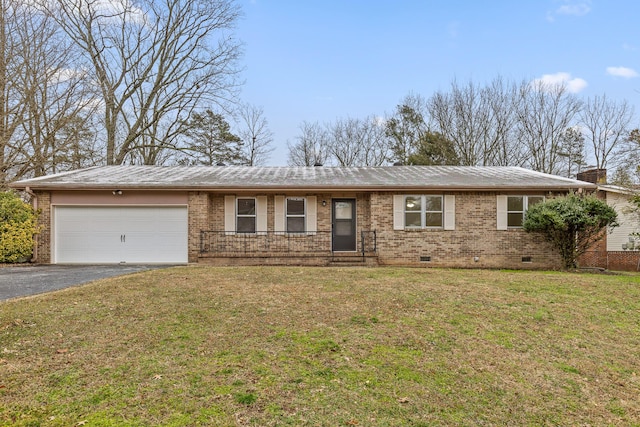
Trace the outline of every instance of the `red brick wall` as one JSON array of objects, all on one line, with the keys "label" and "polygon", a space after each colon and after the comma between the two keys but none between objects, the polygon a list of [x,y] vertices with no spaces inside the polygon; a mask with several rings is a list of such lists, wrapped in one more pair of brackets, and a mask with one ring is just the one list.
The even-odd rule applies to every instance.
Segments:
[{"label": "red brick wall", "polygon": [[612,251],[608,253],[608,270],[625,271],[640,271],[640,251]]}]

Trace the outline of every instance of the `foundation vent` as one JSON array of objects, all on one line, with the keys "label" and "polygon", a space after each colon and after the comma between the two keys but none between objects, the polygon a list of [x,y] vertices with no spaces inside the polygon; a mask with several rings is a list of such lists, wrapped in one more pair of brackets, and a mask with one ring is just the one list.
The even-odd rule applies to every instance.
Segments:
[{"label": "foundation vent", "polygon": [[429,262],[431,261],[431,257],[429,256],[420,256],[420,261],[423,262]]}]

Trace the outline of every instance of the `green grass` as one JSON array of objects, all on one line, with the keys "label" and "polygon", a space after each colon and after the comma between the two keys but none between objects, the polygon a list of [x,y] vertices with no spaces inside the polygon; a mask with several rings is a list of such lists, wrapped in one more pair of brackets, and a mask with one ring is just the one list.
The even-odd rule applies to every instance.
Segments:
[{"label": "green grass", "polygon": [[39,296],[0,303],[0,425],[33,426],[421,426],[476,425],[640,425],[640,276],[540,272],[375,268],[228,268],[178,267],[98,281],[88,285]]}]

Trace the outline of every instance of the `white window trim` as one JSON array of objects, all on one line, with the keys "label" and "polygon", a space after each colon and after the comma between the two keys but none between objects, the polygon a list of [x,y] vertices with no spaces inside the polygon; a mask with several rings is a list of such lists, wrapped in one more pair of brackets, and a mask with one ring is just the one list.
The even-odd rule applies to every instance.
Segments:
[{"label": "white window trim", "polygon": [[[284,207],[285,225],[286,233],[296,235],[306,235],[307,231],[307,206],[308,202],[306,197],[295,197],[286,197],[284,201]],[[288,206],[288,200],[302,200],[304,203],[304,211],[302,215],[290,215],[287,210]],[[304,230],[300,232],[292,232],[288,230],[288,218],[303,218]]]},{"label": "white window trim", "polygon": [[[393,230],[455,230],[455,195],[427,194],[397,194],[393,196]],[[442,226],[426,226],[426,209],[421,209],[421,226],[408,227],[405,225],[406,201],[406,197],[421,197],[421,207],[425,207],[425,197],[440,197],[442,200],[442,209],[439,211],[428,211],[435,213],[441,213],[442,217]]]},{"label": "white window trim", "polygon": [[[507,224],[508,222],[508,217],[509,213],[522,213],[522,221],[524,225],[524,221],[526,213],[529,209],[529,198],[532,197],[538,198],[542,197],[542,202],[544,202],[546,197],[538,195],[517,195],[513,196],[507,196],[507,201],[509,197],[523,197],[523,211],[509,211],[507,202]],[[523,225],[519,226],[508,226],[508,228],[521,229],[523,228]]]},{"label": "white window trim", "polygon": [[[529,207],[529,197],[542,198],[543,203],[547,198],[543,195],[537,195],[533,194],[529,195],[519,194],[512,194],[508,195],[497,195],[497,230],[520,229],[524,226],[508,226],[508,219],[509,213],[522,213],[523,221],[526,213]],[[508,211],[508,197],[523,197],[523,211]]]},{"label": "white window trim", "polygon": [[[421,200],[420,220],[421,224],[420,226],[405,226],[405,228],[410,229],[444,229],[444,198],[442,195],[424,194],[422,195],[407,195],[404,197],[405,209],[405,222],[407,212],[413,212],[411,211],[406,211],[406,199],[409,197],[419,197]],[[431,197],[435,197],[440,199],[441,203],[441,209],[437,211],[433,210],[426,210],[427,205],[426,200]],[[427,215],[431,213],[440,213],[442,221],[441,220],[441,225],[435,226],[427,226]]]},{"label": "white window trim", "polygon": [[294,232],[290,235],[311,235],[317,233],[317,196],[294,196],[276,195],[274,198],[274,232],[277,234],[288,234],[286,230],[286,199],[291,198],[301,198],[305,199],[305,233]]},{"label": "white window trim", "polygon": [[[241,234],[255,234],[259,231],[258,228],[258,203],[256,197],[236,197],[235,202],[235,229],[236,233]],[[254,200],[254,208],[255,212],[253,215],[241,214],[238,213],[238,204],[240,200]],[[238,231],[238,218],[254,218],[254,232],[242,232]]]}]

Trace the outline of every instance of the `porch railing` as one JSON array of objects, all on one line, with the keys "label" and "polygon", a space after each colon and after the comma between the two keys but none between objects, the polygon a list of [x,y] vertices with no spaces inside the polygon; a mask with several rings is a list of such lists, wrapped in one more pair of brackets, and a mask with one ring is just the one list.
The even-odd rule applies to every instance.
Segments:
[{"label": "porch railing", "polygon": [[[214,230],[202,230],[200,234],[200,253],[209,255],[230,256],[259,256],[266,255],[285,256],[332,255],[332,231],[321,231],[301,233],[288,233],[271,231],[251,233],[236,233]],[[362,230],[359,234],[359,240],[357,250],[363,257],[369,253],[375,253],[377,249],[376,231]]]}]

